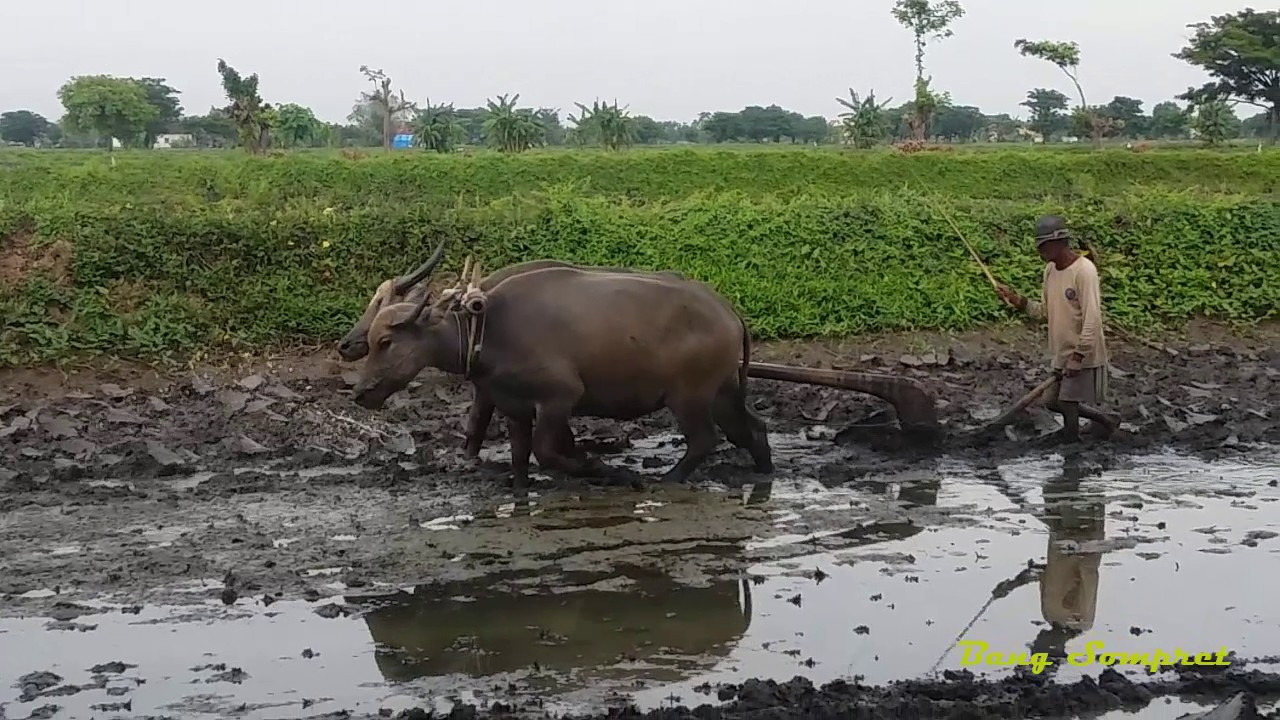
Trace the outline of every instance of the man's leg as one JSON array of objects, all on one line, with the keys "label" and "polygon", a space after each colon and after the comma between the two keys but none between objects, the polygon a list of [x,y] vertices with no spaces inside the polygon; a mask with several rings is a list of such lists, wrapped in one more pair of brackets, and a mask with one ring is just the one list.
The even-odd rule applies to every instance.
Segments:
[{"label": "man's leg", "polygon": [[1079,433],[1079,403],[1068,399],[1070,396],[1067,392],[1068,383],[1077,378],[1068,378],[1060,375],[1058,382],[1052,386],[1049,397],[1045,400],[1045,407],[1051,411],[1062,415],[1064,427],[1060,434],[1063,439],[1070,442],[1078,441]]},{"label": "man's leg", "polygon": [[1118,426],[1118,417],[1104,412],[1085,403],[1102,401],[1105,397],[1107,386],[1107,369],[1103,367],[1082,369],[1075,377],[1063,378],[1058,398],[1064,418],[1065,434],[1070,439],[1078,439],[1078,420],[1081,415],[1096,424],[1102,429],[1104,437],[1110,436]]}]

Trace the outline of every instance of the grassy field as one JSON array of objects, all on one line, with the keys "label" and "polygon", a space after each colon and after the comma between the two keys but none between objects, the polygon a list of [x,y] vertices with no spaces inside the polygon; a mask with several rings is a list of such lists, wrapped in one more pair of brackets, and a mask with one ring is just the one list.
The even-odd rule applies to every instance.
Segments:
[{"label": "grassy field", "polygon": [[1,151],[0,156],[0,365],[23,364],[102,354],[150,358],[192,352],[333,341],[354,321],[377,282],[421,260],[441,237],[454,239],[447,269],[457,269],[466,251],[478,253],[489,267],[537,257],[680,270],[710,282],[740,305],[759,337],[803,337],[901,329],[957,329],[1007,318],[946,219],[951,215],[997,273],[1028,293],[1035,290],[1040,266],[1028,240],[1037,214],[1061,211],[1100,252],[1109,313],[1120,322],[1146,325],[1204,315],[1247,322],[1276,316],[1280,291],[1270,274],[1280,256],[1280,152],[1161,149],[1150,151],[972,147],[915,153],[758,147],[683,147],[614,153],[559,149],[509,156],[486,151],[448,156],[374,150],[353,158],[334,151],[307,151],[255,158],[238,151],[118,152],[112,162],[103,151]]}]

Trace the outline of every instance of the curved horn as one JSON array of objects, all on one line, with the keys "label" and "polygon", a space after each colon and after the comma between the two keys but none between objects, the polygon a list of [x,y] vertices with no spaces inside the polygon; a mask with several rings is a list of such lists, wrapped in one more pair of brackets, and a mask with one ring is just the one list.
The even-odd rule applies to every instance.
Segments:
[{"label": "curved horn", "polygon": [[395,290],[401,294],[411,287],[417,284],[429,276],[442,259],[444,254],[444,248],[447,242],[447,236],[440,243],[431,256],[420,266],[409,274],[396,279]]}]

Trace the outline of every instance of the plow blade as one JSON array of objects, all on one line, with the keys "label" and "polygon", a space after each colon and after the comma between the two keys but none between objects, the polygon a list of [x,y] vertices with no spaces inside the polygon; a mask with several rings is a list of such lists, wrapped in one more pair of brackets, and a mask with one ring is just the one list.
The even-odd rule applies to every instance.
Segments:
[{"label": "plow blade", "polygon": [[769,363],[753,362],[748,366],[748,376],[754,378],[817,385],[860,392],[878,397],[891,404],[904,431],[934,436],[941,430],[934,399],[921,383],[913,379],[890,375],[809,368]]}]

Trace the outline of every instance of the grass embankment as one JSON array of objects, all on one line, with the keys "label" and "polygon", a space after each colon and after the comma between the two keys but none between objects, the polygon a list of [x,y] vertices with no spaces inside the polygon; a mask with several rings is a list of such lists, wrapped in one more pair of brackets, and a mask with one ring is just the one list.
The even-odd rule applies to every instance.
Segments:
[{"label": "grass embankment", "polygon": [[121,153],[113,169],[101,154],[15,153],[0,160],[0,312],[0,366],[101,354],[151,358],[203,348],[236,349],[337,339],[354,321],[378,281],[420,262],[442,236],[454,239],[446,269],[457,270],[466,251],[475,251],[490,268],[539,256],[588,263],[676,269],[710,282],[739,304],[758,338],[799,337],[904,329],[959,329],[1008,317],[938,209],[920,190],[947,197],[945,206],[996,273],[1027,293],[1037,290],[1040,269],[1028,237],[1036,215],[1061,211],[1101,252],[1109,315],[1130,326],[1203,315],[1248,322],[1276,316],[1280,289],[1270,276],[1280,256],[1280,154],[1211,153],[1191,151],[1075,153],[1019,152],[888,154],[675,151],[613,154],[592,152],[442,157],[408,153],[352,160],[323,152],[253,159],[234,152]]}]

